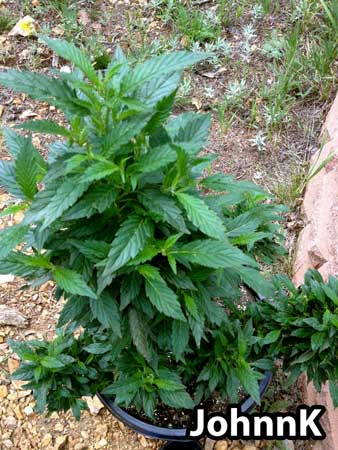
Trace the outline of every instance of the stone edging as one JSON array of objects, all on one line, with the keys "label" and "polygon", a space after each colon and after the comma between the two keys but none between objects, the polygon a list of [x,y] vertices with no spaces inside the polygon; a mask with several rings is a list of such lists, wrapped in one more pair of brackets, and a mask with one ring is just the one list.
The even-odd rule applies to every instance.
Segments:
[{"label": "stone edging", "polygon": [[[336,156],[326,165],[324,169],[311,180],[307,186],[303,204],[303,209],[306,225],[299,237],[294,265],[294,283],[300,285],[303,281],[305,272],[310,268],[317,268],[325,279],[331,274],[338,275],[338,94],[329,112],[322,131],[328,136],[320,157],[321,162],[332,152],[337,152]],[[338,410],[333,408],[328,386],[324,386],[320,393],[316,392],[313,385],[304,382],[304,401],[309,404],[322,404],[327,408],[327,412],[321,421],[327,434],[325,441],[315,443],[314,450],[338,450]],[[312,158],[313,163],[317,155]]]}]

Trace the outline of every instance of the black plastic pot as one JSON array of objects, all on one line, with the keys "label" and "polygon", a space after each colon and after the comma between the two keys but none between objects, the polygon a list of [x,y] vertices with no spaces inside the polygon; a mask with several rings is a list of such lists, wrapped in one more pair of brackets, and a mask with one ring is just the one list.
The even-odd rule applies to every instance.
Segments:
[{"label": "black plastic pot", "polygon": [[[104,405],[110,412],[116,418],[129,428],[138,433],[140,433],[148,437],[171,441],[187,441],[186,436],[186,429],[171,429],[149,424],[133,416],[115,404],[113,398],[111,398],[101,394],[97,394],[99,398]],[[266,372],[264,378],[261,380],[259,388],[260,398],[264,395],[272,379],[272,375],[270,372]],[[256,405],[256,402],[250,396],[241,403],[241,411],[244,413],[250,413]]]}]

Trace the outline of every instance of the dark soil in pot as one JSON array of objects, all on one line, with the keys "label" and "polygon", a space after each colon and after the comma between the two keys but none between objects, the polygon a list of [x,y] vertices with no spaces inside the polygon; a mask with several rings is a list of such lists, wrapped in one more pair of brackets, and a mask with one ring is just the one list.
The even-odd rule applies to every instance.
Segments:
[{"label": "dark soil in pot", "polygon": [[[173,408],[161,403],[160,403],[156,409],[154,414],[155,416],[154,421],[144,414],[137,411],[135,407],[132,406],[125,409],[128,413],[146,423],[150,423],[161,427],[172,428],[188,428],[191,424],[191,417],[192,411],[190,410]],[[213,396],[206,400],[201,402],[198,406],[203,408],[210,413],[215,413],[225,411],[229,403],[228,399],[222,400],[216,392],[215,392]],[[240,392],[239,395],[239,402],[241,403],[245,398],[244,393]]]},{"label": "dark soil in pot", "polygon": [[[190,422],[192,410],[180,410],[168,407],[164,405],[163,409],[159,408],[156,412],[156,418],[158,417],[156,424],[152,423],[149,418],[137,412],[135,408],[123,409],[114,404],[113,398],[98,394],[98,396],[102,402],[114,416],[128,427],[137,432],[150,437],[167,440],[185,440],[186,434],[186,428],[192,423]],[[220,413],[225,411],[229,403],[227,400],[223,401],[217,396],[199,405],[205,407],[209,413],[216,412]],[[256,405],[255,401],[250,396],[240,403],[242,412],[250,413]],[[266,372],[264,377],[260,383],[260,396],[263,397],[272,379],[272,373]]]}]

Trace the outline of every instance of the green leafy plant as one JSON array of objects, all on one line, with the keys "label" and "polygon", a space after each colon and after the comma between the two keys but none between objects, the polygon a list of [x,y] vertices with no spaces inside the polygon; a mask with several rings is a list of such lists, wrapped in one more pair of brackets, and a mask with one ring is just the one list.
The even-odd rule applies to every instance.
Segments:
[{"label": "green leafy plant", "polygon": [[35,287],[53,279],[57,286],[56,297],[66,299],[57,327],[57,337],[52,341],[9,342],[23,362],[13,377],[27,381],[37,400],[37,410],[59,411],[71,409],[77,418],[85,405],[81,398],[99,391],[114,396],[116,402],[124,406],[132,405],[152,418],[159,403],[176,408],[191,408],[217,391],[223,397],[236,401],[240,386],[259,403],[258,383],[266,366],[258,350],[265,352],[259,327],[257,334],[245,308],[237,308],[243,284],[271,298],[274,286],[262,276],[259,262],[270,262],[281,252],[279,228],[281,208],[258,186],[221,174],[208,175],[214,156],[198,154],[207,142],[210,119],[208,115],[189,113],[170,116],[183,69],[201,62],[208,54],[181,52],[158,56],[132,66],[119,48],[104,72],[95,70],[88,55],[68,42],[46,38],[40,38],[56,53],[76,66],[71,74],[55,71],[53,76],[11,70],[0,73],[0,84],[53,105],[64,112],[67,126],[48,120],[29,121],[19,126],[22,130],[60,136],[50,145],[47,162],[40,156],[31,139],[8,129],[4,133],[12,161],[0,161],[0,182],[17,201],[1,214],[24,210],[23,222],[0,231],[0,273],[11,273],[24,278]]},{"label": "green leafy plant", "polygon": [[338,344],[338,280],[330,275],[328,283],[325,283],[320,273],[314,270],[309,270],[305,276],[304,284],[297,290],[286,277],[280,275],[275,278],[276,293],[273,299],[251,304],[248,309],[247,313],[254,322],[258,336],[262,336],[261,345],[268,347],[267,354],[278,359],[282,354],[285,371],[289,372],[289,383],[295,382],[302,373],[306,373],[309,381],[313,381],[318,392],[324,382],[329,381],[330,392],[334,405],[338,407],[338,368],[337,364]]},{"label": "green leafy plant", "polygon": [[13,15],[7,9],[1,8],[0,9],[0,32],[4,32],[8,30],[13,26],[14,26],[15,22]]},{"label": "green leafy plant", "polygon": [[194,9],[190,10],[182,5],[178,4],[172,13],[174,22],[180,33],[187,37],[187,44],[189,45],[195,42],[201,42],[216,41],[220,36],[220,30],[218,24],[217,16],[211,17],[198,10]]},{"label": "green leafy plant", "polygon": [[273,30],[270,39],[265,42],[262,47],[262,52],[267,58],[274,59],[278,59],[282,58],[285,46],[285,43],[283,37],[278,34],[277,30]]}]

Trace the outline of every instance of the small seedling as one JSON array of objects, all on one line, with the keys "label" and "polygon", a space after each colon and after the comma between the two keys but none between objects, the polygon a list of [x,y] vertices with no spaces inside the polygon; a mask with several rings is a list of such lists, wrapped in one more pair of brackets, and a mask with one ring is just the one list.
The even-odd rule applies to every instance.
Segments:
[{"label": "small seedling", "polygon": [[254,138],[250,139],[250,142],[252,146],[257,148],[260,152],[264,151],[266,148],[266,140],[267,138],[262,131],[259,131]]},{"label": "small seedling", "polygon": [[267,58],[272,59],[279,59],[283,56],[285,48],[285,42],[283,37],[279,35],[277,30],[273,30],[270,39],[265,42],[262,47],[262,52]]}]

